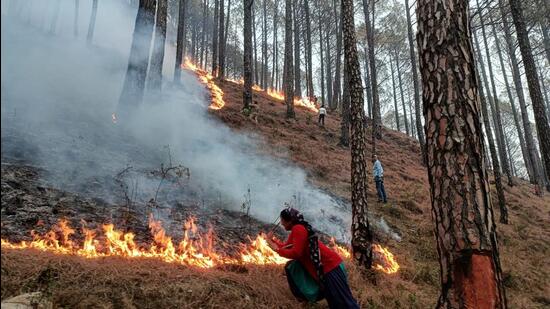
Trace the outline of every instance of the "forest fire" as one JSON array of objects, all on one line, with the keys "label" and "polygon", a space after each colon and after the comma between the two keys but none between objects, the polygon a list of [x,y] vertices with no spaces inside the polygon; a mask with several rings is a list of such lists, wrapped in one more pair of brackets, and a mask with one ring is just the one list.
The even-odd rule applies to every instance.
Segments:
[{"label": "forest fire", "polygon": [[200,81],[207,86],[211,94],[212,99],[209,108],[214,110],[218,110],[224,107],[225,103],[223,99],[223,91],[217,86],[213,80],[215,78],[211,74],[199,68],[194,64],[187,58],[186,58],[184,63],[181,67],[193,71],[198,76]]},{"label": "forest fire", "polygon": [[[1,240],[2,249],[33,249],[66,255],[74,255],[86,258],[110,257],[114,256],[128,258],[155,258],[168,263],[175,263],[202,268],[210,268],[221,265],[228,264],[241,265],[245,264],[262,265],[284,265],[288,260],[280,256],[269,247],[264,234],[260,234],[248,244],[240,244],[238,253],[236,257],[226,255],[215,251],[214,246],[214,240],[215,236],[211,227],[205,234],[201,234],[195,222],[195,218],[191,217],[184,223],[182,240],[176,243],[166,233],[161,221],[153,219],[152,215],[149,219],[149,228],[153,239],[147,247],[136,244],[134,233],[117,230],[113,224],[103,224],[101,236],[94,230],[86,228],[83,222],[81,230],[83,237],[82,244],[78,245],[75,229],[71,227],[67,221],[62,219],[47,233],[40,235],[31,230],[33,240],[29,242],[12,243],[5,239]],[[389,274],[397,272],[399,268],[392,255],[388,250],[378,245],[374,245],[375,257],[381,263],[374,263],[376,269]],[[347,248],[337,245],[333,239],[330,246],[345,259],[349,259],[351,254]]]}]

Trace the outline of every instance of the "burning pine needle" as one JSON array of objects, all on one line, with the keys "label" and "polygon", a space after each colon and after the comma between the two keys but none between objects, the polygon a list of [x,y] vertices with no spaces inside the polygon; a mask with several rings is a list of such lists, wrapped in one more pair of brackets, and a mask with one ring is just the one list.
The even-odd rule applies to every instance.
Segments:
[{"label": "burning pine needle", "polygon": [[[280,265],[285,264],[288,260],[280,256],[270,248],[267,242],[266,235],[261,233],[248,243],[239,245],[240,249],[236,258],[216,251],[213,246],[215,237],[212,227],[203,235],[198,229],[195,218],[191,217],[184,223],[182,240],[176,243],[172,237],[168,236],[160,221],[155,219],[151,216],[149,220],[149,227],[153,240],[148,246],[139,246],[135,240],[135,234],[131,232],[124,232],[115,228],[114,224],[103,224],[101,228],[102,237],[98,237],[97,231],[82,227],[81,231],[84,239],[81,244],[73,238],[76,232],[66,220],[62,219],[49,231],[41,236],[32,230],[33,241],[27,242],[13,243],[5,239],[1,239],[1,245],[3,249],[33,249],[66,255],[74,255],[86,258],[94,258],[114,256],[129,258],[155,258],[168,263],[175,263],[202,268],[211,268],[216,266],[229,264]],[[383,272],[390,274],[397,272],[399,267],[393,256],[387,249],[375,244],[373,248],[375,259],[381,263],[374,263],[374,268]],[[351,254],[347,248],[340,246],[332,239],[331,246],[336,252],[344,258],[350,258]]]}]

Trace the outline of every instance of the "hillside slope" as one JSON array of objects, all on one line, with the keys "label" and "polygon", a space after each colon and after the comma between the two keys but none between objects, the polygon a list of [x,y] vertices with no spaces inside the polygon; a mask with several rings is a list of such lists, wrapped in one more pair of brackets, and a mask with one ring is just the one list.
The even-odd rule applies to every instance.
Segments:
[{"label": "hillside slope", "polygon": [[[22,293],[39,291],[58,307],[148,308],[288,308],[299,307],[288,290],[282,267],[249,266],[237,268],[225,268],[201,269],[165,263],[151,259],[133,260],[110,257],[89,260],[71,256],[63,256],[32,250],[2,250],[2,300]],[[369,180],[369,209],[374,216],[383,218],[401,237],[401,241],[379,235],[379,241],[394,254],[401,267],[397,274],[389,275],[373,271],[364,273],[347,261],[352,290],[363,308],[429,308],[434,306],[439,292],[439,268],[431,218],[429,187],[425,168],[420,165],[419,147],[415,140],[395,131],[384,130],[382,141],[378,143],[378,154],[384,166],[386,190],[390,201],[386,206],[376,202],[373,182]],[[307,173],[310,182],[345,199],[350,197],[350,162],[349,149],[338,147],[339,117],[329,113],[324,129],[317,126],[315,114],[305,109],[297,108],[297,120],[285,120],[283,103],[262,92],[255,92],[253,112],[248,117],[241,114],[242,86],[231,82],[217,82],[224,92],[225,107],[211,111],[212,116],[239,132],[246,133],[257,139],[263,152],[289,161],[303,168]],[[517,179],[518,186],[505,188],[509,207],[510,225],[498,225],[500,252],[510,308],[542,308],[550,305],[550,270],[545,262],[550,252],[550,195],[541,198],[534,195],[532,187],[526,182]],[[16,196],[23,188],[17,177],[3,179],[8,172],[2,165],[2,194],[9,185],[15,197],[8,202],[14,209],[29,202]],[[65,194],[61,193],[44,202],[43,209],[67,201]],[[314,308],[326,308],[326,303],[320,302]],[[2,215],[11,206],[2,204]],[[71,199],[71,203],[80,203],[78,199]]]},{"label": "hillside slope", "polygon": [[[418,290],[434,295],[438,294],[439,278],[439,268],[431,218],[431,209],[427,171],[421,164],[420,151],[417,141],[400,132],[383,129],[383,139],[377,143],[377,154],[384,166],[385,185],[389,200],[387,206],[377,202],[374,181],[369,176],[369,210],[377,216],[383,217],[402,237],[402,242],[388,241],[389,245],[403,267],[399,274],[400,278],[415,285]],[[265,151],[277,156],[287,157],[307,170],[310,181],[345,198],[350,198],[350,159],[349,150],[338,146],[340,127],[340,118],[336,113],[329,114],[324,127],[317,126],[317,115],[305,108],[297,108],[297,120],[286,120],[284,116],[285,109],[282,101],[275,100],[264,92],[256,92],[252,117],[245,117],[239,113],[242,100],[241,86],[230,82],[221,83],[226,104],[224,108],[213,113],[230,126],[240,131],[254,132],[262,136],[266,143]],[[550,268],[543,262],[550,252],[550,193],[541,198],[534,194],[534,187],[526,181],[516,178],[517,187],[505,186],[505,194],[510,214],[510,225],[497,224],[500,241],[500,253],[509,304],[514,308],[530,308],[550,305]],[[367,128],[367,159],[371,156],[370,130]],[[495,215],[499,216],[498,207],[494,207]],[[493,201],[496,206],[496,194],[492,194]],[[494,191],[494,181],[490,182]],[[372,168],[370,161],[367,165]]]}]

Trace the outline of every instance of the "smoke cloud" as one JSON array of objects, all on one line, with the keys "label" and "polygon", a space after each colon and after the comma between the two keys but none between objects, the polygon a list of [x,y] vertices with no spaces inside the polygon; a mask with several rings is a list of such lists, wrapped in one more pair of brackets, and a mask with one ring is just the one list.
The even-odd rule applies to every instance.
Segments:
[{"label": "smoke cloud", "polygon": [[[45,170],[44,180],[49,184],[65,190],[93,195],[115,202],[120,202],[120,193],[112,182],[117,173],[130,166],[136,174],[125,180],[129,186],[137,187],[138,198],[145,200],[153,196],[159,181],[145,172],[159,168],[160,163],[168,164],[168,148],[172,164],[182,164],[190,169],[191,177],[184,194],[212,201],[207,207],[221,207],[238,211],[250,189],[251,215],[265,222],[273,222],[286,202],[300,209],[317,229],[342,239],[347,238],[351,214],[346,203],[308,184],[304,171],[288,162],[258,154],[258,137],[235,132],[209,114],[206,107],[209,103],[208,94],[192,73],[183,72],[181,85],[164,82],[162,95],[146,98],[131,119],[123,118],[114,123],[110,116],[116,110],[126,70],[136,9],[117,1],[100,1],[93,44],[88,46],[85,41],[90,8],[81,3],[78,38],[74,38],[72,25],[74,5],[72,1],[62,1],[58,24],[54,34],[50,33],[51,6],[43,6],[54,1],[41,1],[19,9],[19,17],[2,18],[1,61],[2,161],[20,161],[38,166]],[[174,49],[167,45],[165,60],[164,80],[171,80],[174,60]],[[42,4],[45,11],[38,15]]]}]

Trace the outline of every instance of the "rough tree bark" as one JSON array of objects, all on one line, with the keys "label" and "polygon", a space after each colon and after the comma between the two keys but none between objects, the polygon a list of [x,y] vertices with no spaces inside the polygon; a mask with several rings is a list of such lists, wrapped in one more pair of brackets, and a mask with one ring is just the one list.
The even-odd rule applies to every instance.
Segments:
[{"label": "rough tree bark", "polygon": [[87,44],[91,44],[92,42],[94,32],[95,28],[96,19],[97,13],[98,4],[98,0],[93,0],[92,5],[91,17],[90,18],[87,36]]},{"label": "rough tree bark", "polygon": [[542,159],[546,171],[546,175],[550,175],[550,133],[550,125],[545,110],[541,91],[531,47],[520,1],[516,0],[509,0],[513,21],[516,29],[517,37],[526,75],[530,95],[534,113],[538,137],[542,155]]},{"label": "rough tree bark", "polygon": [[299,21],[300,17],[299,6],[298,1],[294,0],[293,2],[293,6],[294,42],[294,98],[301,98],[302,93],[301,86],[300,53],[300,36],[299,38],[300,30],[300,23]]},{"label": "rough tree bark", "polygon": [[135,25],[130,53],[126,75],[119,101],[119,111],[123,113],[129,113],[128,106],[138,106],[142,103],[149,59],[149,55],[153,30],[154,29],[155,9],[156,5],[155,0],[140,0],[138,11],[136,16]]},{"label": "rough tree bark", "polygon": [[418,0],[417,18],[418,24],[417,40],[423,89],[424,114],[426,122],[426,130],[429,180],[431,188],[432,213],[436,223],[435,231],[441,272],[441,291],[437,308],[506,308],[506,300],[502,283],[496,229],[494,221],[487,173],[484,160],[485,154],[480,118],[480,105],[474,60],[470,38],[468,0]]},{"label": "rough tree bark", "polygon": [[364,102],[360,68],[357,50],[353,11],[353,0],[341,0],[341,18],[343,26],[344,56],[350,97],[351,145],[351,180],[352,190],[351,194],[352,206],[352,239],[351,244],[354,259],[362,266],[370,269],[372,265],[372,246],[373,236],[371,232],[368,218],[367,185],[366,146],[364,132]]},{"label": "rough tree bark", "polygon": [[182,65],[185,41],[185,16],[186,0],[179,0],[178,17],[177,37],[176,42],[176,58],[174,70],[174,82],[179,83],[181,79],[181,65]]},{"label": "rough tree bark", "polygon": [[342,106],[341,129],[341,133],[339,143],[340,147],[349,147],[350,133],[350,101],[349,84],[349,80],[347,72],[346,65],[345,64],[343,69],[344,77],[343,91]]},{"label": "rough tree bark", "polygon": [[243,108],[247,110],[249,109],[252,103],[252,8],[254,0],[245,0],[243,5],[244,9],[244,31],[243,35],[244,39],[244,48],[243,71],[244,86],[243,91]]},{"label": "rough tree bark", "polygon": [[365,75],[365,88],[367,96],[367,106],[368,116],[372,118],[372,96],[371,85],[369,63],[368,51],[367,42],[365,42],[364,49],[365,58],[364,56],[365,63],[364,67]]},{"label": "rough tree bark", "polygon": [[313,73],[312,50],[311,23],[309,4],[309,0],[302,0],[303,4],[304,11],[306,24],[306,49],[307,71],[307,96],[311,99],[314,95],[313,80]]},{"label": "rough tree bark", "polygon": [[283,81],[284,87],[285,103],[287,107],[286,116],[288,118],[295,118],[295,113],[293,104],[294,94],[294,89],[293,64],[292,25],[292,0],[285,0],[285,43],[284,66],[284,72]]},{"label": "rough tree bark", "polygon": [[149,71],[149,75],[148,88],[154,92],[158,92],[161,91],[162,79],[162,73],[164,56],[167,21],[167,0],[158,0],[154,42],[153,45],[153,51]]}]

